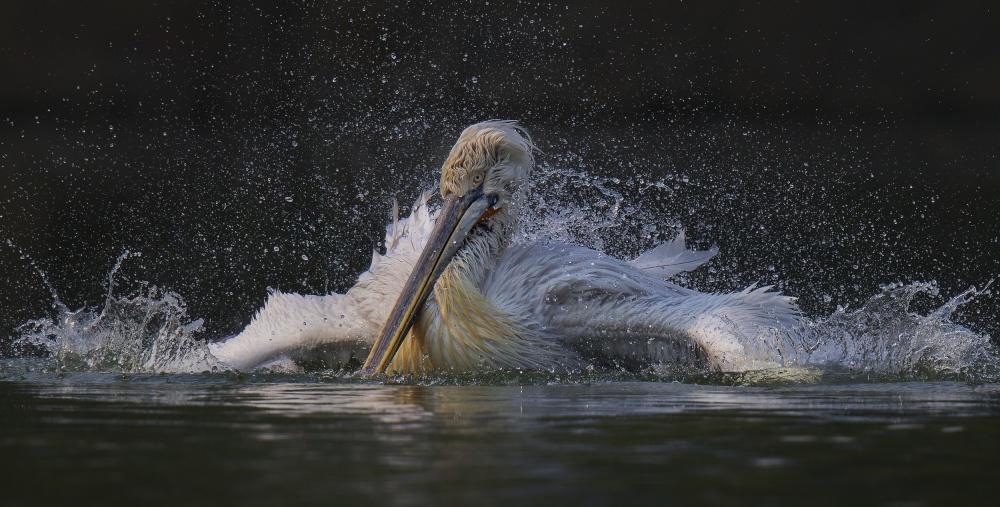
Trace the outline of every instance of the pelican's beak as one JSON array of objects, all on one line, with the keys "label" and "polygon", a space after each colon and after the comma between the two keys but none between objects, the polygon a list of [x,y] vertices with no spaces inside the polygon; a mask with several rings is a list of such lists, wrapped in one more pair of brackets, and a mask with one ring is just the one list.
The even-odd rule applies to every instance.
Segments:
[{"label": "pelican's beak", "polygon": [[384,372],[394,357],[410,329],[417,313],[432,290],[436,281],[462,245],[466,236],[478,222],[496,212],[494,198],[483,194],[480,187],[461,197],[451,196],[444,198],[444,204],[436,220],[435,226],[413,270],[388,318],[382,328],[361,371],[364,376],[372,376]]}]

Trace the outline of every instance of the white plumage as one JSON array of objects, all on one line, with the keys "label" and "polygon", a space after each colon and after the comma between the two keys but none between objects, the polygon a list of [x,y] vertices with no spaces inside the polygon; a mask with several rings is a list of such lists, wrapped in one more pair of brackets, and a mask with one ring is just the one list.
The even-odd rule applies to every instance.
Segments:
[{"label": "white plumage", "polygon": [[[390,370],[406,372],[433,369],[470,370],[496,368],[578,368],[589,364],[636,368],[657,363],[739,372],[798,363],[797,311],[793,299],[771,291],[766,287],[725,294],[701,293],[670,282],[667,278],[702,265],[718,252],[686,250],[683,234],[627,262],[584,247],[560,243],[509,244],[526,180],[533,164],[530,142],[512,122],[483,122],[465,130],[443,170],[442,187],[450,197],[475,191],[494,199],[461,240],[453,261],[443,260],[439,278],[428,278],[433,286],[425,303],[414,303],[413,330],[404,322],[402,351],[394,359],[389,351]],[[274,292],[241,334],[211,345],[212,354],[230,366],[243,371],[339,343],[342,365],[351,354],[360,361],[375,341],[435,230],[438,213],[428,209],[429,191],[418,198],[409,217],[395,220],[387,227],[385,255],[373,254],[371,266],[347,293],[316,296]]]}]

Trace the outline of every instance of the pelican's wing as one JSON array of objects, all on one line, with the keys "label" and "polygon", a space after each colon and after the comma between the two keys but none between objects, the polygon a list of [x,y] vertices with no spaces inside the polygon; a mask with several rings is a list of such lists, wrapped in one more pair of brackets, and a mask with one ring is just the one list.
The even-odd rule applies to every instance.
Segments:
[{"label": "pelican's wing", "polygon": [[385,255],[374,251],[370,268],[359,276],[358,283],[345,294],[333,294],[322,296],[277,292],[270,294],[265,304],[241,333],[222,341],[209,344],[210,350],[219,360],[238,370],[246,370],[269,364],[288,356],[312,358],[319,354],[329,359],[330,345],[345,345],[332,350],[341,364],[346,364],[352,354],[357,360],[359,354],[366,354],[421,252],[433,227],[436,215],[430,211],[427,202],[433,191],[426,191],[418,198],[409,217],[398,219],[398,208],[394,204],[393,219],[386,229]]},{"label": "pelican's wing", "polygon": [[719,252],[714,245],[711,249],[704,251],[687,250],[685,243],[684,231],[682,229],[674,240],[661,244],[651,250],[647,251],[628,263],[629,265],[642,270],[651,275],[663,279],[667,279],[683,271],[691,271],[709,260]]},{"label": "pelican's wing", "polygon": [[633,367],[658,363],[705,366],[722,371],[743,371],[787,365],[797,361],[797,311],[793,299],[771,291],[768,287],[727,294],[708,294],[678,286],[602,253],[576,246],[552,244],[515,247],[508,250],[488,280],[484,292],[501,308],[534,324],[535,328],[594,360]]},{"label": "pelican's wing", "polygon": [[228,366],[238,370],[250,370],[282,356],[297,355],[323,344],[340,343],[348,346],[347,351],[355,345],[367,351],[361,343],[369,342],[378,330],[373,323],[362,317],[356,301],[351,295],[334,294],[322,296],[275,292],[269,296],[265,306],[259,310],[251,322],[241,333],[224,341],[212,343],[208,346],[213,355]]}]

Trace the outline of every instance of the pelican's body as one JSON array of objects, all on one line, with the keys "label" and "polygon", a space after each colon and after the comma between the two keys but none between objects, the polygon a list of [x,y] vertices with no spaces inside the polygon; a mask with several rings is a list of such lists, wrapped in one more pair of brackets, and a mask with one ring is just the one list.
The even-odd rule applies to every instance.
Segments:
[{"label": "pelican's body", "polygon": [[357,357],[372,349],[364,370],[406,373],[440,370],[466,371],[499,368],[575,368],[597,363],[629,368],[660,363],[735,372],[796,364],[799,351],[794,330],[797,313],[792,299],[762,288],[727,294],[705,294],[668,282],[674,274],[697,267],[716,253],[685,250],[683,235],[628,262],[580,246],[558,243],[510,244],[533,161],[530,142],[512,122],[482,122],[465,130],[442,169],[441,192],[446,205],[437,214],[429,211],[427,192],[416,202],[409,218],[394,220],[387,230],[385,255],[374,254],[371,267],[345,295],[312,296],[274,293],[242,334],[212,345],[213,355],[233,368],[248,369],[332,343],[357,344],[352,353]]}]

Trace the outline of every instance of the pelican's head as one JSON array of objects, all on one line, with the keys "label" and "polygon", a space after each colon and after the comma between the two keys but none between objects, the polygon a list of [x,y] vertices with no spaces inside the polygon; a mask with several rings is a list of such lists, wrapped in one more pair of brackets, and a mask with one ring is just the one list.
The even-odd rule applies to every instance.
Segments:
[{"label": "pelican's head", "polygon": [[477,225],[485,222],[495,244],[502,242],[516,218],[533,165],[532,144],[524,130],[511,121],[487,121],[470,126],[463,131],[442,167],[440,186],[443,203],[432,232],[401,294],[376,340],[362,371],[367,375],[384,372],[407,335],[417,313],[443,271],[465,244]]},{"label": "pelican's head", "polygon": [[440,186],[442,197],[447,200],[451,197],[460,198],[472,194],[480,194],[489,201],[492,209],[512,216],[516,214],[520,200],[526,187],[533,167],[532,144],[526,132],[512,121],[487,121],[470,126],[463,131],[443,165]]}]

